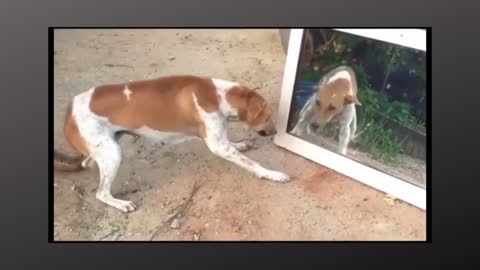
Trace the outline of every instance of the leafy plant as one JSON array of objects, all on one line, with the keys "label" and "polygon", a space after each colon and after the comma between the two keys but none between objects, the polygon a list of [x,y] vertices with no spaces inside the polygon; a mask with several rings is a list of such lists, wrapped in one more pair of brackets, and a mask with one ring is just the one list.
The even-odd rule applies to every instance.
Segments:
[{"label": "leafy plant", "polygon": [[385,129],[384,125],[380,122],[372,122],[366,129],[364,133],[357,139],[359,145],[359,149],[372,155],[374,159],[381,160],[386,163],[394,163],[399,153],[401,153],[402,147],[401,143],[392,133],[391,129]]}]

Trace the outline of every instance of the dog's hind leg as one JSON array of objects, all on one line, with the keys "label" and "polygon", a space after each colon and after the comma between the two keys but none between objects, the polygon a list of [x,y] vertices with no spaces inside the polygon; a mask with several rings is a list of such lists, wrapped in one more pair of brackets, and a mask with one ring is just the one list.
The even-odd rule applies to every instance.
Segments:
[{"label": "dog's hind leg", "polygon": [[93,153],[95,154],[91,157],[97,162],[100,174],[100,181],[96,195],[96,198],[106,204],[125,212],[134,211],[136,207],[133,202],[119,199],[112,196],[111,192],[111,188],[118,171],[121,161],[121,152],[120,147],[118,144],[113,138],[105,136],[99,145],[95,147]]}]

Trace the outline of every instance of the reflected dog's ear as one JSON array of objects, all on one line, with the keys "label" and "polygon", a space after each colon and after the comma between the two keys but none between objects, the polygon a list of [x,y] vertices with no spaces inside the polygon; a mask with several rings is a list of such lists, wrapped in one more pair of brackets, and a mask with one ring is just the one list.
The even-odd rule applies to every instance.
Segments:
[{"label": "reflected dog's ear", "polygon": [[344,103],[345,105],[353,103],[359,106],[363,105],[359,102],[359,101],[356,96],[351,95],[347,95],[346,97],[345,95],[345,103]]}]

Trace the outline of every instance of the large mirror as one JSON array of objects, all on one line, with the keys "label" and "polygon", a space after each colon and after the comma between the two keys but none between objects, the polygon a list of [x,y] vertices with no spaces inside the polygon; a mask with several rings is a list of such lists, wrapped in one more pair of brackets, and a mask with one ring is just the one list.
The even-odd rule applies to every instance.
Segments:
[{"label": "large mirror", "polygon": [[[325,29],[305,29],[290,37],[289,52],[284,82],[289,98],[283,97],[283,101],[289,101],[290,109],[280,108],[285,118],[284,125],[287,134],[321,148],[341,157],[349,159],[382,175],[388,175],[392,179],[403,181],[424,190],[427,183],[427,92],[427,68],[426,31],[418,29],[383,29],[377,30],[363,29]],[[368,177],[368,171],[364,170],[362,175],[354,178]],[[351,167],[340,171],[355,170]],[[293,77],[288,72],[296,74]]]}]

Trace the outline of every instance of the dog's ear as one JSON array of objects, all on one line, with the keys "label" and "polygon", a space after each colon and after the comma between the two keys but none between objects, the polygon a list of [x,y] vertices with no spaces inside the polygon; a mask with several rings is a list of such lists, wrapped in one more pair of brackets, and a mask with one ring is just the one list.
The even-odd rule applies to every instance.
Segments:
[{"label": "dog's ear", "polygon": [[345,97],[345,101],[344,105],[353,103],[359,106],[363,105],[359,102],[359,101],[356,96],[350,95],[346,95]]},{"label": "dog's ear", "polygon": [[248,96],[247,116],[248,122],[251,122],[255,120],[265,108],[266,104],[264,100],[256,95],[255,94]]}]

